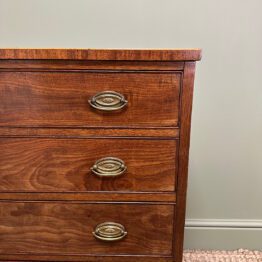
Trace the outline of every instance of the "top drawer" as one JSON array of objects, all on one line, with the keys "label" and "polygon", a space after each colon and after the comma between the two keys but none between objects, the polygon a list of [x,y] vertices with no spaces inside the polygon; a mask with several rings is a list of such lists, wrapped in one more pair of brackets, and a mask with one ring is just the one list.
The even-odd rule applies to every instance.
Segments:
[{"label": "top drawer", "polygon": [[[41,126],[82,127],[174,127],[178,125],[179,113],[179,97],[180,91],[181,73],[177,72],[163,72],[151,71],[131,72],[86,71],[82,72],[68,71],[59,72],[55,71],[51,72],[23,72],[15,71],[10,72],[4,71],[0,73],[0,126],[32,126],[41,127]],[[123,95],[127,103],[122,109],[114,111],[105,111],[92,108],[88,102],[93,96],[104,91],[113,91]],[[97,102],[104,103],[111,108],[110,104],[115,107],[114,102],[118,99],[114,97],[108,98],[99,97]]]}]

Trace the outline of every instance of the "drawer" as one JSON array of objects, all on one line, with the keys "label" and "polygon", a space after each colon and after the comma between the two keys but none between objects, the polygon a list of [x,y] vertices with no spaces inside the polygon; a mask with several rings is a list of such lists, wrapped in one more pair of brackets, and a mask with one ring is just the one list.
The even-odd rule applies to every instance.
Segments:
[{"label": "drawer", "polygon": [[0,138],[0,148],[1,152],[0,159],[0,192],[62,192],[111,191],[137,192],[170,191],[175,191],[176,177],[177,140],[169,139],[156,140],[128,138],[130,139],[107,138],[91,139],[62,139],[30,138]]},{"label": "drawer", "polygon": [[[72,255],[76,254],[87,255],[164,255],[169,256],[172,252],[173,226],[174,206],[170,204],[157,205],[153,204],[144,204],[121,203],[111,204],[98,203],[94,204],[90,203],[40,202],[1,202],[0,209],[0,256],[6,254],[46,254],[53,255],[57,254]],[[117,224],[108,223],[112,222]]]},{"label": "drawer", "polygon": [[[55,71],[51,72],[2,72],[0,74],[0,126],[47,126],[52,127],[56,126],[67,127],[71,126],[78,127],[138,127],[173,127],[178,125],[179,113],[179,100],[181,76],[180,72],[155,72],[148,71],[134,72],[86,71],[82,72],[70,71],[59,72]],[[93,108],[88,102],[93,100],[92,105],[98,109]],[[105,91],[113,91],[117,93],[105,93]],[[122,100],[119,94],[123,96]]]}]

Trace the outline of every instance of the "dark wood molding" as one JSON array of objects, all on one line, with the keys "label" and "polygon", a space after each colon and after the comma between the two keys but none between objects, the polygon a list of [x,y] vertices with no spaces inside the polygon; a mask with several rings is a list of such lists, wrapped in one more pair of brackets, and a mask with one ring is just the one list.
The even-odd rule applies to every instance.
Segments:
[{"label": "dark wood molding", "polygon": [[[129,256],[125,255],[111,256],[103,256],[95,255],[97,256],[79,255],[73,255],[75,256],[70,255],[66,256],[67,255],[55,255],[33,254],[26,254],[20,253],[18,254],[0,254],[0,261],[10,262],[27,261],[25,262],[40,261],[50,261],[52,262],[57,261],[66,262],[64,261],[87,262],[174,262],[173,257],[169,256]],[[19,260],[16,259],[19,257]]]},{"label": "dark wood molding", "polygon": [[86,193],[72,192],[59,193],[41,192],[5,192],[7,193],[1,192],[0,195],[0,200],[33,201],[31,200],[40,201],[52,201],[56,200],[67,201],[105,201],[109,202],[114,201],[118,202],[125,201],[129,201],[133,202],[140,201],[144,201],[169,202],[176,203],[176,195],[172,192],[135,192],[131,193],[123,192],[90,192]]},{"label": "dark wood molding", "polygon": [[176,218],[175,229],[174,254],[176,261],[182,261],[183,250],[184,232],[185,219],[186,205],[186,194],[187,190],[188,170],[189,153],[190,139],[191,115],[192,108],[193,90],[194,84],[195,66],[195,62],[186,62],[185,67],[183,80],[183,84],[180,109],[181,107],[181,113],[180,117],[181,121],[179,146],[178,161],[177,195],[177,209]]},{"label": "dark wood molding", "polygon": [[23,59],[19,60],[17,59],[9,60],[0,59],[0,71],[51,71],[61,71],[65,70],[80,71],[82,72],[86,70],[102,70],[121,71],[125,70],[132,71],[151,71],[155,70],[162,71],[180,71],[184,69],[184,61],[120,61],[113,61],[81,60],[29,60]]},{"label": "dark wood molding", "polygon": [[120,127],[112,128],[95,128],[90,127],[82,128],[72,128],[58,127],[54,128],[50,127],[45,128],[41,127],[0,127],[0,137],[18,137],[25,138],[29,137],[44,138],[87,138],[85,139],[94,138],[109,138],[111,139],[116,138],[120,138],[137,139],[141,138],[154,139],[175,139],[179,138],[179,128],[141,128],[118,128]]}]

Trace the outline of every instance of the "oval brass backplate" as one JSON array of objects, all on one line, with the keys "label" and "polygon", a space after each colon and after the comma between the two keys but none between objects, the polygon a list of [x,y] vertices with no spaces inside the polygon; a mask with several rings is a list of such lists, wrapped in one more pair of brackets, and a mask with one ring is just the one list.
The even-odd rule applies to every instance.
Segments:
[{"label": "oval brass backplate", "polygon": [[91,106],[96,109],[103,111],[115,111],[121,109],[126,106],[128,102],[123,95],[114,91],[104,91],[99,93],[98,93],[95,95],[88,101]]},{"label": "oval brass backplate", "polygon": [[127,233],[124,226],[118,223],[112,222],[103,222],[105,223],[98,224],[95,229],[93,233],[94,237],[100,240],[105,241],[117,241],[123,239],[127,234]]},{"label": "oval brass backplate", "polygon": [[127,166],[125,165],[124,161],[118,158],[112,157],[107,157],[97,160],[95,163],[91,168],[91,171],[98,176],[103,177],[115,177],[121,175],[127,170]]}]

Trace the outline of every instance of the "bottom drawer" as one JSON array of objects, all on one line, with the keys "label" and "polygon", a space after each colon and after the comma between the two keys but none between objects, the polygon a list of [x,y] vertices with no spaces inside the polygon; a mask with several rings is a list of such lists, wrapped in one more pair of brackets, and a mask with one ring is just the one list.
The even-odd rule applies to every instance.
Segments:
[{"label": "bottom drawer", "polygon": [[[15,254],[70,255],[158,255],[171,256],[172,252],[173,224],[174,208],[174,204],[126,203],[97,203],[61,202],[57,201],[51,202],[10,202],[0,202],[0,257],[6,254]],[[97,225],[105,222],[113,222],[118,224],[105,224],[98,228]],[[117,238],[123,238],[116,241],[104,241],[107,240],[114,240]],[[96,234],[97,238],[93,235],[97,228]],[[96,239],[103,238],[104,240]]]}]

